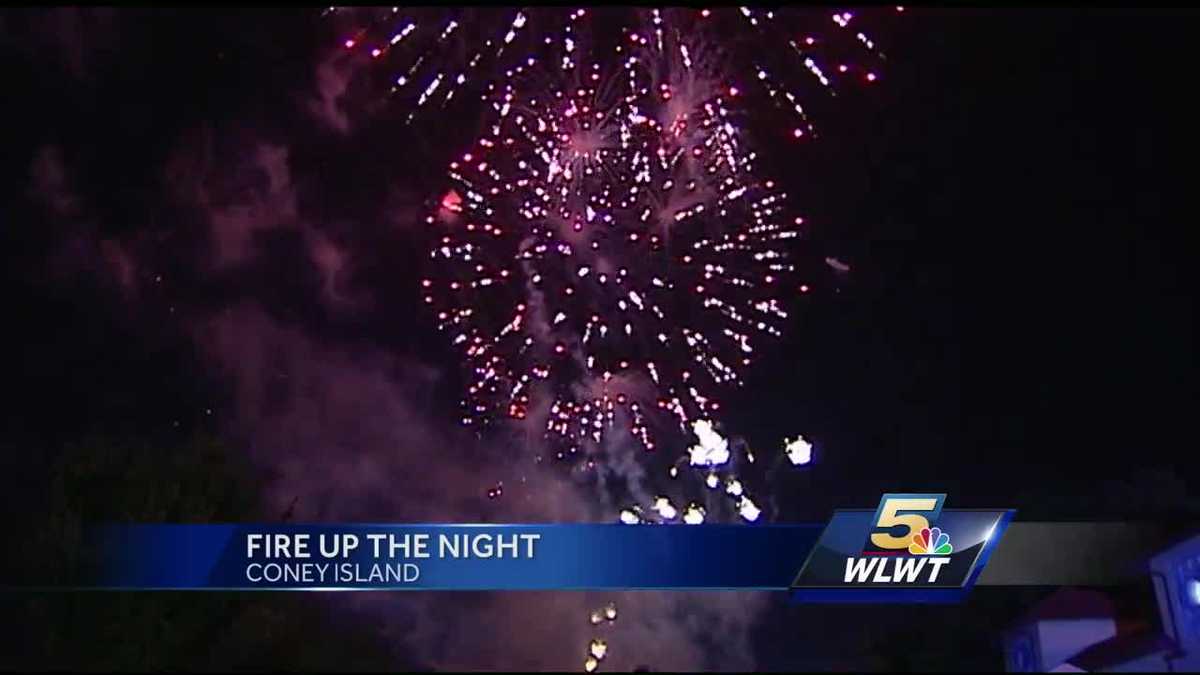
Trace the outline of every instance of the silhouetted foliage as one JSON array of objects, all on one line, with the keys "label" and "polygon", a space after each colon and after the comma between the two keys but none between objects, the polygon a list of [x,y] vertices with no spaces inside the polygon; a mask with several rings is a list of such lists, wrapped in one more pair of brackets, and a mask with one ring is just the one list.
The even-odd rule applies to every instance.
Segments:
[{"label": "silhouetted foliage", "polygon": [[[5,649],[0,667],[105,671],[271,669],[392,670],[402,658],[366,625],[345,622],[349,615],[338,613],[343,623],[331,622],[326,613],[329,599],[310,594],[206,592],[156,592],[56,591],[13,593],[0,614],[11,613],[6,623],[17,628],[18,640],[13,649]],[[52,581],[63,577],[78,555],[81,535],[90,524],[102,521],[137,522],[213,522],[279,520],[281,514],[263,515],[257,511],[254,473],[215,439],[197,436],[171,448],[96,438],[67,447],[53,467],[44,509],[28,523],[34,538],[12,553],[20,558],[21,573]]]}]

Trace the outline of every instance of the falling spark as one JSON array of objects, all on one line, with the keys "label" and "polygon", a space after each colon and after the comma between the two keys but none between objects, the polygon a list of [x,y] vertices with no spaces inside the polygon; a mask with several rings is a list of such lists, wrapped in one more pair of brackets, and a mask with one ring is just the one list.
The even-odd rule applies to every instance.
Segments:
[{"label": "falling spark", "polygon": [[689,449],[690,461],[693,466],[716,466],[724,464],[730,459],[729,441],[714,431],[711,421],[705,420],[697,420],[693,425],[693,431],[699,439],[698,443]]},{"label": "falling spark", "polygon": [[850,266],[836,258],[832,257],[826,257],[825,260],[826,264],[839,273],[845,273],[850,271]]},{"label": "falling spark", "polygon": [[812,445],[801,436],[797,436],[795,440],[784,439],[785,453],[789,461],[795,466],[805,465],[811,462],[812,456]]},{"label": "falling spark", "polygon": [[604,660],[608,650],[607,644],[605,641],[598,639],[593,639],[589,645],[589,655],[598,660]]},{"label": "falling spark", "polygon": [[738,504],[739,515],[748,522],[756,522],[762,513],[750,498],[746,496],[742,496]]}]

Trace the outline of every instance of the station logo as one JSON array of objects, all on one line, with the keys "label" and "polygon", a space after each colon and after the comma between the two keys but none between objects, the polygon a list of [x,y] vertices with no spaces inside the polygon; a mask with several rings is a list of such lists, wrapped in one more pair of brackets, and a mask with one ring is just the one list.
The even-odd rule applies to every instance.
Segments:
[{"label": "station logo", "polygon": [[1013,514],[1011,510],[942,509],[947,495],[926,493],[889,493],[883,495],[876,510],[838,510],[829,522],[792,585],[794,595],[803,600],[858,602],[952,602],[961,600],[974,583]]}]

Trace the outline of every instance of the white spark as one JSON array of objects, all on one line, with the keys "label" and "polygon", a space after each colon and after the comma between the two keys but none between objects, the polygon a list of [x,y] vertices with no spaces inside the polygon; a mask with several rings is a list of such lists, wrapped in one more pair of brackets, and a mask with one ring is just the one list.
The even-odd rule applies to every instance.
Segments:
[{"label": "white spark", "polygon": [[740,516],[749,522],[753,522],[757,520],[762,513],[749,497],[744,496],[740,499],[738,507]]},{"label": "white spark", "polygon": [[714,430],[712,422],[707,420],[696,420],[693,424],[693,431],[700,442],[689,449],[690,463],[694,466],[716,466],[725,464],[731,458],[727,440]]},{"label": "white spark", "polygon": [[798,466],[810,463],[812,458],[812,445],[801,436],[797,436],[795,440],[784,439],[785,449],[785,453],[792,464]]}]

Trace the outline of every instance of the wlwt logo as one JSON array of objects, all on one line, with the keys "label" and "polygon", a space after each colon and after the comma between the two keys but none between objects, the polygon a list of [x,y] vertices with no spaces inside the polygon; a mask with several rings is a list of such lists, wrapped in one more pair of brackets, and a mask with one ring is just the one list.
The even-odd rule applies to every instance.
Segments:
[{"label": "wlwt logo", "polygon": [[793,590],[800,599],[835,601],[953,601],[964,596],[974,582],[1012,515],[1011,510],[943,510],[946,494],[918,493],[891,493],[883,495],[876,510],[838,510],[830,521],[793,584]]},{"label": "wlwt logo", "polygon": [[[943,567],[951,562],[949,555],[953,550],[948,533],[930,524],[940,516],[946,495],[885,495],[880,502],[873,523],[877,531],[871,533],[862,552],[863,557],[846,557],[843,582],[864,584],[885,583],[916,583],[924,578],[930,584],[936,583]],[[906,557],[905,553],[920,557]],[[904,534],[896,536],[897,530]]]}]

